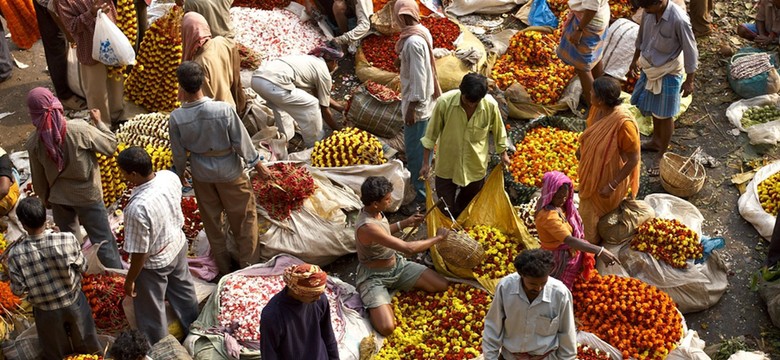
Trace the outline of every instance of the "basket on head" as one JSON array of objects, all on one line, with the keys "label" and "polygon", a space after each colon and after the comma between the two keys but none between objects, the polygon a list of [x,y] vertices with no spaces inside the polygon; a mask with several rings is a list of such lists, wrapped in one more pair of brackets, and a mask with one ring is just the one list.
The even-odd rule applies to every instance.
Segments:
[{"label": "basket on head", "polygon": [[706,172],[704,167],[696,161],[671,152],[665,152],[660,163],[660,178],[663,188],[671,194],[680,197],[689,197],[699,192],[703,187],[706,177]]},{"label": "basket on head", "polygon": [[483,262],[485,258],[485,252],[481,244],[472,238],[464,231],[450,231],[446,239],[436,244],[437,250],[443,259],[447,262],[465,269],[472,269]]}]

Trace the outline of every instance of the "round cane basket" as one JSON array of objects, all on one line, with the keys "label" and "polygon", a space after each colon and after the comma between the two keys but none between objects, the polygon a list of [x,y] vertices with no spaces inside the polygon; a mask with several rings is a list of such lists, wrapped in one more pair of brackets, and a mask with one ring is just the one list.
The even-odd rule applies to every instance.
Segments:
[{"label": "round cane basket", "polygon": [[666,152],[663,157],[660,163],[660,178],[663,188],[670,194],[680,197],[689,197],[699,192],[703,187],[706,177],[706,172],[703,166],[699,163],[690,159],[674,153]]},{"label": "round cane basket", "polygon": [[485,258],[485,252],[481,244],[474,240],[464,231],[451,231],[445,240],[436,245],[437,250],[443,259],[448,263],[455,265],[460,268],[471,269],[482,263]]}]

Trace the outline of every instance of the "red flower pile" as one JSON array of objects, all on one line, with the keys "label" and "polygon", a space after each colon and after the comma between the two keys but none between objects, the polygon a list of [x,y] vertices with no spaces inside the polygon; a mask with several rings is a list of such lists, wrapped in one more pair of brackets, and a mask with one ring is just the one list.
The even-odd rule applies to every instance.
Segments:
[{"label": "red flower pile", "polygon": [[10,288],[10,282],[0,282],[0,315],[3,315],[7,313],[16,313],[18,307],[21,303],[20,298],[13,294]]},{"label": "red flower pile", "polygon": [[246,7],[265,10],[272,10],[276,8],[286,8],[291,2],[291,0],[234,0],[232,6],[233,7]]},{"label": "red flower pile", "polygon": [[192,196],[183,196],[181,202],[181,206],[184,217],[183,231],[188,239],[194,239],[203,227],[197,203],[196,197]]},{"label": "red flower pile", "polygon": [[299,167],[293,164],[287,163],[278,163],[268,167],[274,179],[270,181],[257,178],[253,178],[252,184],[258,205],[262,206],[274,220],[283,220],[288,219],[292,211],[299,210],[303,205],[304,201],[312,195],[316,189],[312,176],[305,167]]},{"label": "red flower pile", "polygon": [[240,43],[236,43],[239,53],[240,61],[240,65],[241,69],[255,70],[260,67],[262,61],[262,57],[254,50]]},{"label": "red flower pile", "polygon": [[424,26],[431,32],[433,40],[433,48],[445,48],[449,50],[455,50],[454,42],[460,34],[460,30],[459,26],[447,18],[437,17],[428,17],[422,18],[421,23]]},{"label": "red flower pile", "polygon": [[608,353],[592,348],[582,344],[578,344],[577,351],[577,360],[612,360]]},{"label": "red flower pile", "polygon": [[399,93],[383,85],[370,80],[365,83],[365,87],[368,92],[372,95],[379,100],[384,102],[401,101],[401,97]]},{"label": "red flower pile", "polygon": [[121,303],[125,296],[124,286],[125,280],[123,276],[112,274],[102,274],[96,275],[84,274],[82,281],[82,289],[90,305],[97,329],[108,331],[120,331],[126,327],[127,323],[123,308]]},{"label": "red flower pile", "polygon": [[[390,0],[373,0],[373,9],[375,13],[379,12],[389,1]],[[432,14],[432,11],[429,9],[418,0],[415,2],[417,2],[420,11],[420,15],[424,17]]]}]

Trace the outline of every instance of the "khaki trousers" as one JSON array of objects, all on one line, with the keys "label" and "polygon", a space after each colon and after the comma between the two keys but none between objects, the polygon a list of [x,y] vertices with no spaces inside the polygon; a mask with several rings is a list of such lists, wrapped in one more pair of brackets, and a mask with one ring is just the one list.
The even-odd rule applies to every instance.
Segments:
[{"label": "khaki trousers", "polygon": [[699,35],[708,33],[711,31],[710,26],[712,20],[710,12],[711,12],[714,6],[714,0],[691,0],[689,5],[690,17],[692,28],[695,34]]},{"label": "khaki trousers", "polygon": [[87,65],[81,64],[81,78],[84,88],[87,105],[89,109],[96,109],[100,110],[102,121],[109,126],[118,120],[123,120],[124,112],[124,105],[123,82],[114,80],[108,78],[108,71],[105,65],[99,63],[94,65]]},{"label": "khaki trousers", "polygon": [[243,172],[242,175],[230,182],[214,183],[204,182],[193,179],[193,185],[205,232],[208,238],[212,254],[217,264],[221,276],[231,272],[230,259],[226,243],[226,235],[222,230],[223,212],[226,216],[240,253],[239,266],[243,268],[258,263],[260,259],[260,249],[258,243],[257,215],[254,196],[248,176]]}]

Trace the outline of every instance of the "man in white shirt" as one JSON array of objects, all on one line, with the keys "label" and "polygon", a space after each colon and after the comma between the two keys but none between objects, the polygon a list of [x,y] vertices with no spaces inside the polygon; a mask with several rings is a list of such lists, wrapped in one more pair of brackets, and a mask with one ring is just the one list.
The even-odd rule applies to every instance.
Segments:
[{"label": "man in white shirt", "polygon": [[574,319],[572,297],[567,287],[560,281],[548,275],[553,267],[553,256],[551,252],[542,249],[526,250],[516,257],[514,263],[517,273],[506,276],[498,284],[493,301],[484,321],[483,342],[483,352],[486,360],[506,359],[511,360],[552,360],[563,359],[572,360],[576,358],[576,329]]},{"label": "man in white shirt", "polygon": [[178,176],[173,172],[166,170],[153,173],[150,155],[140,147],[131,147],[122,151],[117,158],[118,164],[126,180],[135,185],[131,196],[125,211],[125,235],[124,250],[130,253],[131,262],[125,282],[125,293],[133,299],[138,329],[154,344],[168,335],[167,322],[164,303],[167,299],[179,319],[186,337],[190,324],[198,318],[198,303],[192,277],[189,271],[187,260],[187,241],[182,230],[184,219],[181,207],[181,184]]}]

